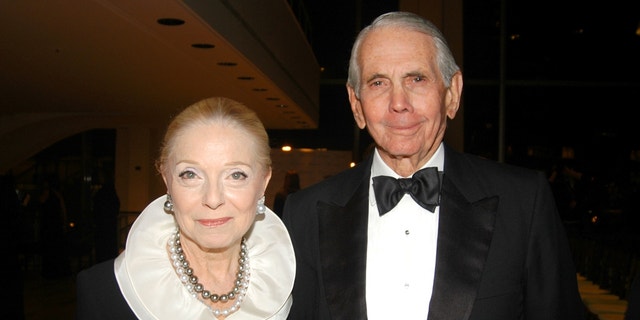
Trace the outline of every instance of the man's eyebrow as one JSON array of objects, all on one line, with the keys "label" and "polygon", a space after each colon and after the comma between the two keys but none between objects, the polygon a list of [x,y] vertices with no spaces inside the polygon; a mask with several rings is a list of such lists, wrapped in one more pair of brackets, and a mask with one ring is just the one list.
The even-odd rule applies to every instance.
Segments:
[{"label": "man's eyebrow", "polygon": [[423,72],[417,71],[411,71],[413,72],[409,72],[404,75],[404,78],[409,77],[416,77],[414,76],[426,77],[426,76]]},{"label": "man's eyebrow", "polygon": [[379,73],[375,73],[373,74],[365,80],[367,81],[365,82],[368,82],[374,79],[379,78],[386,78],[388,77],[383,74]]}]

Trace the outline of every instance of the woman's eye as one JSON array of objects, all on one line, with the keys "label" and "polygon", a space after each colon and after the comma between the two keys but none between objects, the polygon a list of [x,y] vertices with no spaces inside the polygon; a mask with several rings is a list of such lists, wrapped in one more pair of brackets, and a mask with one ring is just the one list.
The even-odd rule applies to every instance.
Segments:
[{"label": "woman's eye", "polygon": [[247,175],[245,173],[241,172],[234,172],[231,174],[231,178],[235,180],[243,180],[247,178]]},{"label": "woman's eye", "polygon": [[197,177],[197,175],[192,171],[185,171],[179,174],[179,176],[180,178],[185,179],[193,179]]}]

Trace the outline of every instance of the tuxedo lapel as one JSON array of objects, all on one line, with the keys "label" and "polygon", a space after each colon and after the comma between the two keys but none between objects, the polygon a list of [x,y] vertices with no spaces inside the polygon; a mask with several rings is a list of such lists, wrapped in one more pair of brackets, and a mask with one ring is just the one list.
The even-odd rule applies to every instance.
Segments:
[{"label": "tuxedo lapel", "polygon": [[340,206],[322,202],[318,203],[318,208],[320,251],[322,270],[322,281],[324,285],[328,306],[332,315],[338,315],[332,319],[366,319],[365,287],[366,281],[366,253],[367,249],[368,201],[368,176],[344,206]]},{"label": "tuxedo lapel", "polygon": [[[477,192],[468,190],[478,187],[473,180],[473,174],[464,172],[468,170],[460,163],[453,164],[451,160],[458,159],[451,153],[447,153],[445,160],[445,171],[441,204],[439,216],[439,224],[436,265],[432,297],[429,312],[428,320],[441,319],[468,319],[478,292],[481,278],[493,235],[495,220],[498,204],[498,197],[493,195],[486,195],[478,200],[470,202],[468,194]],[[461,186],[466,190],[457,187]]]},{"label": "tuxedo lapel", "polygon": [[[438,241],[435,276],[429,314],[429,319],[468,319],[479,288],[482,273],[492,237],[498,201],[498,197],[485,194],[474,180],[474,176],[456,154],[448,152],[445,158],[445,171],[439,221]],[[367,247],[369,172],[370,163],[364,164],[365,170],[360,173],[361,181],[353,193],[349,192],[355,188],[346,187],[343,193],[347,199],[335,199],[317,204],[319,228],[319,244],[322,282],[330,314],[339,316],[335,319],[366,319],[366,257]]]}]

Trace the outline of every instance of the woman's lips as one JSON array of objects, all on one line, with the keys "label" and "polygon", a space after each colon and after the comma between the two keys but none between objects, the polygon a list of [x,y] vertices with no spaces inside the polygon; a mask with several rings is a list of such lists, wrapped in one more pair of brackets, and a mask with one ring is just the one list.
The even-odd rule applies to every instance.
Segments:
[{"label": "woman's lips", "polygon": [[232,218],[222,218],[220,219],[205,219],[197,220],[198,223],[204,226],[209,227],[213,227],[225,224],[225,223],[231,219]]}]

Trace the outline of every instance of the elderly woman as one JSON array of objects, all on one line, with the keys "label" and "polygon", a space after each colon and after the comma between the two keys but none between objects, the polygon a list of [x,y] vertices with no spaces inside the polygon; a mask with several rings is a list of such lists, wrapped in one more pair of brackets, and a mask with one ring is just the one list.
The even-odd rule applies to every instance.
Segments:
[{"label": "elderly woman", "polygon": [[136,220],[129,233],[125,250],[114,260],[106,261],[81,272],[77,279],[77,315],[79,319],[286,319],[291,305],[291,293],[295,271],[295,258],[290,238],[280,219],[264,205],[264,193],[271,176],[270,148],[266,131],[255,113],[250,109],[235,101],[223,98],[211,98],[199,102],[185,109],[171,122],[165,135],[157,167],[167,187],[167,194],[153,201]]}]

